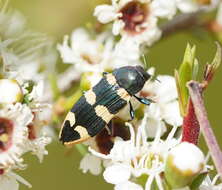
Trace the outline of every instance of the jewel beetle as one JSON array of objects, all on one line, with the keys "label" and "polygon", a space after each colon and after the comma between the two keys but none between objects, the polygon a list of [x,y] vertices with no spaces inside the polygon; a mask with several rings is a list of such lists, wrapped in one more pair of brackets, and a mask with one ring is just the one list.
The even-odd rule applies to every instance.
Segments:
[{"label": "jewel beetle", "polygon": [[152,102],[152,100],[136,96],[136,92],[137,93],[142,90],[145,83],[151,76],[140,66],[125,66],[114,70],[112,73],[108,73],[104,72],[101,80],[93,87],[89,90],[84,93],[77,102],[68,113],[63,123],[62,127],[60,131],[59,138],[65,145],[69,145],[79,143],[86,140],[91,137],[95,136],[97,134],[105,127],[111,128],[111,121],[114,116],[122,109],[128,104],[130,109],[130,114],[132,120],[134,117],[134,111],[130,100],[133,95],[136,99],[143,104],[148,105]]}]

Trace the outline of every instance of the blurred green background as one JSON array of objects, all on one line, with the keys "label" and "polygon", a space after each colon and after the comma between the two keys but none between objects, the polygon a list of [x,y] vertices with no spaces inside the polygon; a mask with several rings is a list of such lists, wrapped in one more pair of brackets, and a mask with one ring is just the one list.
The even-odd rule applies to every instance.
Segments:
[{"label": "blurred green background", "polygon": [[[45,157],[44,161],[41,165],[36,158],[30,154],[25,156],[25,160],[28,165],[26,170],[19,173],[33,185],[32,190],[57,190],[66,189],[64,190],[79,189],[83,190],[92,189],[113,189],[112,185],[106,184],[101,176],[94,176],[90,174],[83,174],[79,169],[79,163],[81,159],[80,154],[73,149],[72,151],[65,149],[60,143],[56,142],[48,146],[49,155]],[[70,34],[74,28],[85,25],[88,22],[92,21],[93,17],[92,16],[93,10],[96,5],[102,2],[102,0],[29,0],[10,0],[11,7],[12,7],[17,9],[23,13],[27,19],[29,26],[34,30],[46,33],[54,38],[57,42],[61,42],[65,34]],[[172,75],[181,62],[182,58],[187,42],[197,45],[197,56],[202,66],[208,61],[211,61],[215,52],[216,48],[213,38],[209,36],[209,34],[201,30],[195,31],[191,31],[178,33],[171,36],[154,45],[150,50],[147,57],[150,66],[155,66],[158,74],[168,74]],[[214,80],[205,93],[205,100],[210,120],[220,144],[222,144],[221,132],[222,132],[221,124],[222,110],[222,102],[220,98],[222,98],[222,68],[220,68]],[[20,190],[27,190],[27,186],[21,185]],[[201,146],[206,152],[206,149],[202,140]]]}]

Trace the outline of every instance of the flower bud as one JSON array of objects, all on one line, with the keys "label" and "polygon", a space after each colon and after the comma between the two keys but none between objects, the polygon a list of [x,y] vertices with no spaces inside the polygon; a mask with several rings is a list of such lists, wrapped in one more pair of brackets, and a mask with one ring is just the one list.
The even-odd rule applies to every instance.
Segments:
[{"label": "flower bud", "polygon": [[181,188],[186,186],[190,184],[196,176],[200,173],[203,168],[204,164],[204,156],[200,149],[198,147],[191,143],[186,142],[182,142],[182,143],[173,148],[170,152],[167,158],[166,162],[165,171],[165,175],[167,183],[173,188]]},{"label": "flower bud", "polygon": [[23,99],[23,95],[22,90],[20,86],[16,80],[10,79],[1,79],[0,82],[0,103],[10,103],[21,102]]}]

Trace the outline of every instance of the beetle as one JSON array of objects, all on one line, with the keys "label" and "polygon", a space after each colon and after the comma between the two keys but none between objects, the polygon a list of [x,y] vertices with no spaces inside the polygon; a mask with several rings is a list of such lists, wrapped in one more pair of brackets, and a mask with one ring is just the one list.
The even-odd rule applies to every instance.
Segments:
[{"label": "beetle", "polygon": [[89,90],[84,93],[77,102],[68,113],[63,123],[62,127],[60,131],[59,138],[65,145],[70,145],[82,142],[89,138],[94,136],[100,132],[105,126],[111,127],[111,121],[114,116],[122,109],[128,104],[130,109],[130,114],[132,121],[134,117],[134,111],[130,99],[133,95],[137,100],[143,104],[148,105],[153,101],[142,97],[135,96],[143,87],[146,81],[150,79],[151,75],[150,75],[140,66],[127,66],[116,69],[111,73],[104,72],[101,80],[93,87]]}]

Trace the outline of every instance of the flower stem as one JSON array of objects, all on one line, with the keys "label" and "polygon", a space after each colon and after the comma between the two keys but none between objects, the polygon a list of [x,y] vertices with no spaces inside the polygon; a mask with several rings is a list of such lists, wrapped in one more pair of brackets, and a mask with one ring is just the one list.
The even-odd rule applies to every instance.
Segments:
[{"label": "flower stem", "polygon": [[162,37],[166,37],[173,33],[196,26],[200,26],[201,25],[199,17],[203,12],[204,11],[199,11],[192,13],[182,14],[177,16],[173,19],[165,24],[161,25],[160,27],[162,31]]},{"label": "flower stem", "polygon": [[187,85],[189,90],[190,96],[193,103],[196,116],[200,126],[201,132],[202,132],[205,139],[206,143],[208,147],[212,158],[216,168],[222,179],[222,153],[218,144],[215,136],[212,129],[208,119],[207,117],[207,113],[205,108],[203,99],[201,93],[202,93],[202,89],[199,83],[195,81],[189,81]]}]

